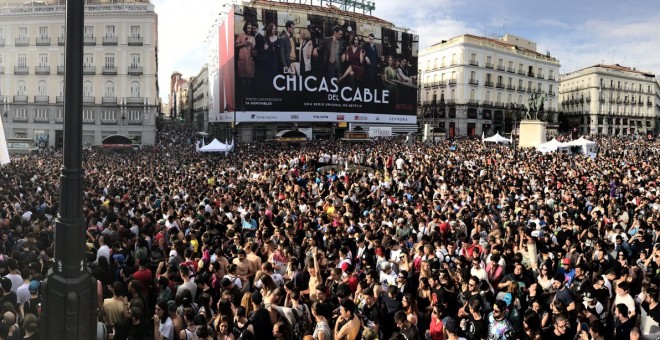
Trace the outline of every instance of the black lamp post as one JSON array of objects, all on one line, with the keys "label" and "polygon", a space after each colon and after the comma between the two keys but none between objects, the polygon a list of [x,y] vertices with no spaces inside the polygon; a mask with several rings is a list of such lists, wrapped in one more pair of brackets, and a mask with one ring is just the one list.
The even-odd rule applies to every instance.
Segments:
[{"label": "black lamp post", "polygon": [[231,107],[230,105],[226,104],[225,107],[225,111],[232,111],[233,113],[233,118],[231,126],[232,130],[232,136],[234,139],[235,140],[236,135],[237,137],[236,122],[236,113],[235,108]]},{"label": "black lamp post", "polygon": [[66,0],[65,82],[64,101],[64,127],[63,162],[60,179],[60,208],[55,227],[54,262],[41,289],[42,313],[40,327],[41,339],[96,339],[97,311],[97,285],[87,265],[85,227],[82,211],[83,203],[82,187],[84,181],[82,163],[82,106],[83,62],[84,2],[80,0]]},{"label": "black lamp post", "polygon": [[518,157],[517,140],[518,118],[519,111],[523,110],[526,107],[522,104],[510,103],[509,108],[512,113],[514,121],[513,122],[513,126],[511,135],[514,154],[514,160],[517,164]]}]

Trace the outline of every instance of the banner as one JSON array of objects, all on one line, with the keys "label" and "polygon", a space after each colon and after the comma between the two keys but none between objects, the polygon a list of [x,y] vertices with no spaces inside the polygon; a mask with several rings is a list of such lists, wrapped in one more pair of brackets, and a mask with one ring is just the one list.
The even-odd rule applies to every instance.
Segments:
[{"label": "banner", "polygon": [[251,3],[251,6],[234,5],[235,69],[235,99],[238,110],[250,114],[257,112],[270,112],[277,117],[273,121],[290,121],[289,113],[297,115],[301,121],[322,121],[318,113],[329,113],[327,121],[334,121],[337,114],[382,114],[392,116],[416,116],[417,104],[417,63],[418,37],[402,29],[380,25],[376,18],[356,15],[349,12],[339,12],[330,16],[318,15],[306,8],[298,7],[294,4],[269,2],[268,6]]},{"label": "banner", "polygon": [[10,158],[8,150],[8,148],[5,136],[3,124],[1,118],[0,120],[0,165],[2,165],[10,163]]},{"label": "banner", "polygon": [[391,137],[392,135],[392,127],[369,127],[369,129],[368,133],[370,138],[381,137]]},{"label": "banner", "polygon": [[[417,116],[380,114],[350,114],[331,112],[293,112],[271,111],[263,111],[243,112],[237,111],[236,116],[236,122],[276,122],[280,121],[299,122],[316,122],[359,123],[357,122],[368,123],[397,124],[417,124]],[[220,121],[225,122],[229,122],[233,121],[233,113],[220,114]]]}]

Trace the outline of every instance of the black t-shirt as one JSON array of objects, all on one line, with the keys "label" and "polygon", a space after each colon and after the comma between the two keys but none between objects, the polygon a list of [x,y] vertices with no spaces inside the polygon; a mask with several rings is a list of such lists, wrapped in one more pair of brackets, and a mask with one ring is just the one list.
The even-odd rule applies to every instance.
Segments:
[{"label": "black t-shirt", "polygon": [[649,308],[649,304],[645,301],[643,302],[642,302],[641,306],[646,312],[648,316],[649,317],[656,322],[660,323],[660,304],[655,307],[656,308],[651,309]]},{"label": "black t-shirt", "polygon": [[411,340],[415,340],[420,339],[419,337],[419,333],[416,326],[412,324],[411,323],[409,328],[404,330],[402,328],[400,331],[401,334],[405,336],[406,339]]},{"label": "black t-shirt", "polygon": [[370,307],[365,304],[362,309],[363,320],[366,327],[373,329],[375,326],[380,324],[380,308],[375,302],[374,305]]},{"label": "black t-shirt", "polygon": [[488,326],[483,318],[478,320],[474,320],[474,319],[471,315],[467,321],[465,332],[465,337],[469,340],[477,340],[486,339],[488,336]]},{"label": "black t-shirt", "polygon": [[551,326],[551,327],[542,333],[542,339],[545,340],[573,340],[572,332],[568,329],[566,331],[563,335],[558,335],[555,333],[554,326]]},{"label": "black t-shirt", "polygon": [[255,333],[255,339],[261,339],[272,340],[272,332],[273,326],[270,320],[269,314],[265,309],[260,309],[253,312],[249,319],[253,326]]},{"label": "black t-shirt", "polygon": [[635,323],[633,319],[628,319],[626,322],[620,323],[617,326],[615,331],[615,335],[614,339],[617,340],[626,340],[630,339],[630,332],[633,327],[634,327]]},{"label": "black t-shirt", "polygon": [[11,291],[9,293],[4,295],[1,297],[0,298],[0,306],[1,306],[6,302],[11,302],[13,306],[15,306],[16,308],[17,302],[17,295],[15,292]]}]

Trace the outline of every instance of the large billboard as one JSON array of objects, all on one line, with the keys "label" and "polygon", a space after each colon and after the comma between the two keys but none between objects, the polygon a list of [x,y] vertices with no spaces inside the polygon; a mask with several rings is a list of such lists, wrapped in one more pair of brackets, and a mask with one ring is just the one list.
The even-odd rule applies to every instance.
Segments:
[{"label": "large billboard", "polygon": [[235,5],[233,14],[234,44],[233,70],[235,74],[233,92],[237,121],[255,122],[264,121],[329,121],[399,123],[416,123],[418,36],[372,17],[339,11],[315,11],[295,3],[269,3],[269,7],[255,2]]}]

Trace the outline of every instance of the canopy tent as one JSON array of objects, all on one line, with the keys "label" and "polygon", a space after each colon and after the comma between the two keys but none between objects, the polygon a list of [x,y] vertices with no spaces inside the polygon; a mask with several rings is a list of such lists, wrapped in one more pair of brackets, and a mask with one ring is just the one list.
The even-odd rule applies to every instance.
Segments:
[{"label": "canopy tent", "polygon": [[197,151],[204,152],[225,152],[230,151],[233,146],[234,145],[228,145],[218,141],[219,140],[215,139],[213,141],[206,145],[198,149],[200,150]]},{"label": "canopy tent", "polygon": [[506,144],[511,143],[511,140],[506,138],[502,136],[498,133],[496,133],[496,134],[490,137],[483,139],[484,142],[489,142],[502,143]]},{"label": "canopy tent", "polygon": [[537,151],[544,153],[553,152],[558,151],[556,150],[560,149],[570,148],[570,145],[557,141],[554,137],[553,139],[545,143],[536,146]]},{"label": "canopy tent", "polygon": [[575,147],[579,147],[582,154],[587,155],[597,152],[597,143],[586,139],[582,137],[578,139],[565,143],[569,146]]}]

